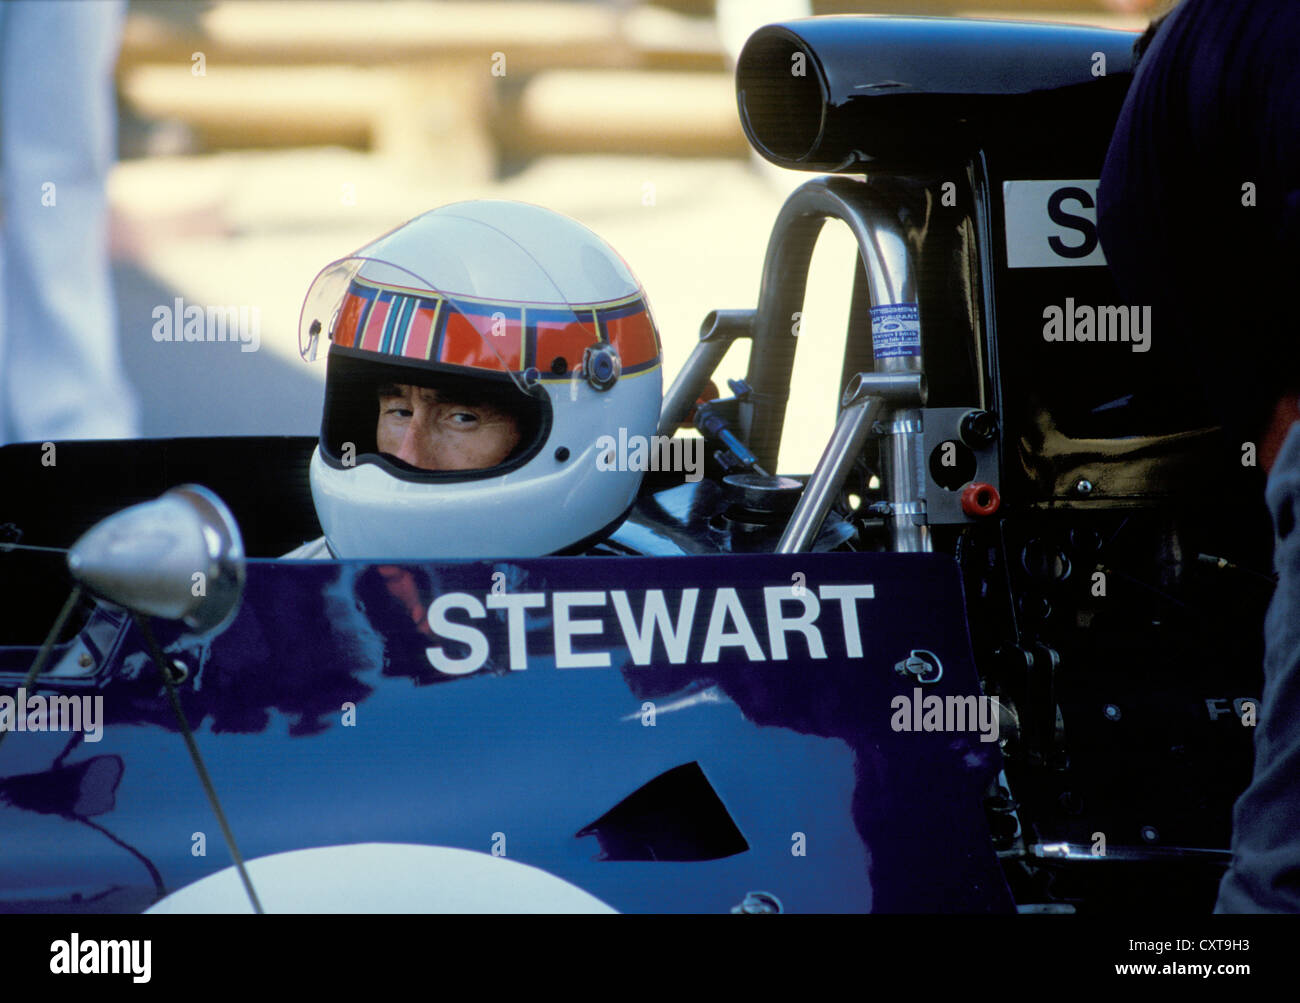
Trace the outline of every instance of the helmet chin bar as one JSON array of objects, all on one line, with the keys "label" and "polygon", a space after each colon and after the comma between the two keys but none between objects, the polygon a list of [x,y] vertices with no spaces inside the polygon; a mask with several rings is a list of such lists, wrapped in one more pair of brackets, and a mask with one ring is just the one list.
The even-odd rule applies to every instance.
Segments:
[{"label": "helmet chin bar", "polygon": [[[446,559],[541,556],[564,551],[616,526],[634,500],[643,476],[639,470],[610,469],[598,462],[605,451],[597,445],[604,436],[652,434],[662,394],[658,370],[622,376],[613,390],[601,392],[580,381],[546,383],[550,426],[539,435],[533,452],[508,470],[400,473],[376,455],[349,468],[328,459],[319,446],[310,465],[311,490],[320,521],[332,551],[344,559]],[[618,408],[591,410],[590,402],[614,399]]]}]

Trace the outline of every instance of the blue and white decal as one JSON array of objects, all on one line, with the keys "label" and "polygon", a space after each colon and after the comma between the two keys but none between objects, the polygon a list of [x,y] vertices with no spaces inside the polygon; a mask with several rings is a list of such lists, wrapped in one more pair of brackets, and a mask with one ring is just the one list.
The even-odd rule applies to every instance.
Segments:
[{"label": "blue and white decal", "polygon": [[916,302],[874,306],[870,309],[874,358],[878,360],[891,357],[919,357],[921,353],[919,311]]}]

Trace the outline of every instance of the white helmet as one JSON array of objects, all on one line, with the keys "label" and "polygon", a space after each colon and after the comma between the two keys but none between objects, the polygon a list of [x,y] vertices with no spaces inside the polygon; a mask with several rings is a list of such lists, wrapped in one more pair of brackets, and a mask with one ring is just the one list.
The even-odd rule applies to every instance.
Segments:
[{"label": "white helmet", "polygon": [[[323,332],[329,337],[325,400],[320,439],[309,468],[315,508],[332,553],[343,558],[471,558],[535,556],[577,550],[611,532],[628,512],[640,485],[641,472],[598,460],[598,439],[654,435],[662,397],[661,344],[642,289],[622,259],[600,238],[573,220],[541,207],[508,201],[469,201],[446,206],[421,215],[322,270],[307,293],[300,322],[300,347],[305,358],[315,359]],[[516,417],[522,436],[505,460],[487,469],[425,471],[377,450],[377,386],[383,382],[450,388],[452,397],[472,396]]]}]

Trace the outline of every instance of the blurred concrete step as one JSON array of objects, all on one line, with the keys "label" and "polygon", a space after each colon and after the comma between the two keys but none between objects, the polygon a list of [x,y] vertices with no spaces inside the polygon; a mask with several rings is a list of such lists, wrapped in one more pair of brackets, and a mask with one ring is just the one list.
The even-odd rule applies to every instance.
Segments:
[{"label": "blurred concrete step", "polygon": [[294,67],[229,66],[196,78],[187,66],[172,64],[138,65],[122,75],[119,87],[128,104],[142,117],[185,121],[213,148],[344,145],[419,163],[429,172],[449,178],[483,178],[493,175],[496,157],[490,130],[495,93],[489,76],[462,60],[446,59],[431,67],[420,69],[342,65]]},{"label": "blurred concrete step", "polygon": [[497,137],[503,149],[516,155],[546,152],[627,153],[688,156],[744,155],[748,147],[739,123],[733,79],[729,73],[589,70],[556,70],[532,76],[515,99],[502,108]]},{"label": "blurred concrete step", "polygon": [[340,145],[369,150],[419,165],[420,169],[452,179],[492,176],[498,150],[516,156],[568,152],[708,156],[742,154],[748,149],[737,116],[733,80],[727,72],[599,70],[557,70],[536,74],[503,99],[491,79],[466,62],[445,61],[423,69],[346,66],[282,67],[225,67],[219,72],[196,78],[185,65],[138,65],[123,76],[120,90],[141,117],[186,122],[210,148]]},{"label": "blurred concrete step", "polygon": [[[709,154],[740,149],[733,101],[720,95],[731,84],[714,24],[647,4],[626,7],[546,0],[542,2],[471,3],[430,0],[256,2],[221,0],[195,17],[180,19],[134,9],[128,18],[118,71],[119,87],[133,114],[145,122],[162,120],[190,129],[207,148],[256,148],[329,144],[372,150],[449,180],[483,179],[495,173],[495,137],[505,137],[511,151],[623,151]],[[522,93],[526,114],[499,122],[500,93]],[[613,76],[598,78],[549,76],[557,67],[604,68]],[[632,109],[642,126],[622,122],[610,97]],[[703,104],[690,90],[694,78],[704,84]],[[625,72],[655,74],[619,81],[614,77]]]},{"label": "blurred concrete step", "polygon": [[647,4],[621,9],[611,5],[547,0],[543,2],[466,2],[462,0],[387,0],[383,3],[354,0],[219,0],[192,24],[135,10],[126,22],[119,66],[125,70],[147,63],[190,64],[195,52],[202,52],[208,67],[243,65],[379,64],[477,58],[484,73],[492,72],[495,54],[503,53],[508,73],[564,66],[661,66],[667,68],[720,68],[725,60],[711,20],[693,18]]}]

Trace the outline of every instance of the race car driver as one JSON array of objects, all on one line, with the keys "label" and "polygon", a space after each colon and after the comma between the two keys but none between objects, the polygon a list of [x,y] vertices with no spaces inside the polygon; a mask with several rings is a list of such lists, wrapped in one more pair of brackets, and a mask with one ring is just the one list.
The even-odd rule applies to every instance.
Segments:
[{"label": "race car driver", "polygon": [[604,435],[653,435],[662,397],[660,341],[642,289],[625,263],[604,241],[575,221],[541,207],[503,200],[456,203],[421,215],[322,270],[307,293],[300,323],[300,349],[311,360],[327,345],[326,389],[320,439],[309,466],[313,500],[325,536],[284,555],[291,558],[417,559],[519,557],[580,551],[616,528],[634,501],[642,473],[597,463],[597,443]]}]

